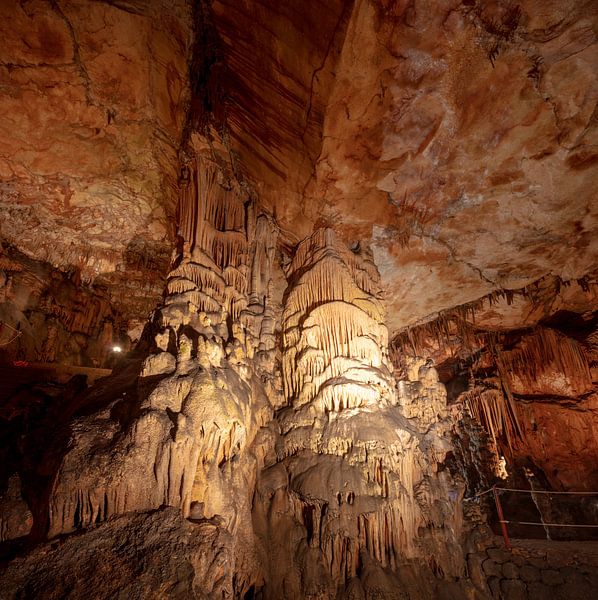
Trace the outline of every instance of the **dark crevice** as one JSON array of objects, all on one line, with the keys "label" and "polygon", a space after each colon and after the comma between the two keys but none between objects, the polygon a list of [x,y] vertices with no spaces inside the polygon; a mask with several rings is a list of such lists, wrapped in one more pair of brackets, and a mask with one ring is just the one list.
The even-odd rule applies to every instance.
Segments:
[{"label": "dark crevice", "polygon": [[183,131],[182,148],[186,147],[193,132],[204,132],[209,125],[214,125],[218,131],[222,131],[226,121],[226,109],[227,97],[224,90],[224,82],[226,75],[226,67],[222,42],[213,21],[212,8],[207,0],[194,0],[193,7],[194,40],[189,69],[189,76],[191,92],[191,98]]}]

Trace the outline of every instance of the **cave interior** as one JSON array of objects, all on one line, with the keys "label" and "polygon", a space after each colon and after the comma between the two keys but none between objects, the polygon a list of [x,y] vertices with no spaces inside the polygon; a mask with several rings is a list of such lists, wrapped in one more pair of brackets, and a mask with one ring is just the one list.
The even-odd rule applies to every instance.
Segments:
[{"label": "cave interior", "polygon": [[0,9],[0,599],[479,600],[590,600],[598,596],[598,5],[591,0],[2,0]]}]

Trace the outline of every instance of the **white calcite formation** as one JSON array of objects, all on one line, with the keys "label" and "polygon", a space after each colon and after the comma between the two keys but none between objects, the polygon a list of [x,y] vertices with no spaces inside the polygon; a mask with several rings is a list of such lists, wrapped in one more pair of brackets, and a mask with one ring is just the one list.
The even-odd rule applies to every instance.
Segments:
[{"label": "white calcite formation", "polygon": [[299,244],[283,272],[274,219],[258,214],[235,181],[212,163],[197,160],[189,165],[189,178],[181,188],[179,205],[181,246],[168,280],[165,301],[153,317],[153,349],[141,367],[133,399],[117,391],[118,375],[95,395],[104,398],[104,408],[74,420],[69,448],[61,463],[49,499],[49,536],[88,527],[128,511],[145,511],[165,505],[180,507],[184,516],[199,522],[209,519],[233,539],[229,572],[236,595],[260,588],[267,598],[323,598],[400,586],[403,565],[424,558],[422,576],[432,590],[435,572],[450,578],[462,577],[464,564],[460,546],[462,485],[440,468],[450,447],[445,391],[432,367],[423,360],[412,361],[405,379],[397,383],[388,352],[388,337],[377,269],[367,248],[351,250],[331,229],[319,229]]},{"label": "white calcite formation", "polygon": [[[251,503],[257,470],[255,453],[249,450],[259,430],[272,418],[273,408],[267,394],[278,387],[274,373],[274,320],[270,285],[276,229],[267,216],[256,217],[251,204],[237,190],[231,189],[214,166],[198,164],[189,187],[182,187],[180,203],[180,232],[185,241],[168,279],[166,299],[154,319],[154,350],[143,362],[137,388],[137,400],[118,397],[93,416],[74,421],[71,448],[62,462],[50,499],[50,536],[98,523],[114,515],[134,510],[145,510],[166,505],[180,507],[184,515],[196,519],[216,518],[218,523],[235,537],[240,571],[249,574],[257,570],[252,555]],[[126,423],[112,419],[117,405],[133,403],[131,419]],[[239,575],[237,584],[242,589],[245,584]]]},{"label": "white calcite formation", "polygon": [[332,229],[321,229],[299,245],[287,273],[290,283],[282,317],[283,335],[283,368],[286,397],[294,407],[310,412],[337,414],[342,410],[364,409],[391,403],[393,385],[387,351],[388,335],[384,321],[384,312],[379,298],[378,273],[370,257],[362,258],[337,241]]},{"label": "white calcite formation", "polygon": [[463,490],[445,474],[436,474],[436,464],[443,462],[448,449],[446,395],[433,369],[422,361],[412,366],[409,379],[396,384],[388,356],[387,341],[377,270],[367,250],[350,251],[329,228],[317,231],[300,244],[287,271],[289,282],[283,313],[283,372],[288,405],[278,415],[282,436],[276,446],[277,460],[258,477],[259,504],[255,509],[266,532],[267,546],[273,545],[277,551],[267,556],[274,597],[331,597],[339,587],[364,590],[364,562],[390,569],[396,576],[407,559],[427,556],[439,542],[444,549],[436,556],[446,574],[458,576],[463,565],[457,543],[460,533],[458,502]]}]

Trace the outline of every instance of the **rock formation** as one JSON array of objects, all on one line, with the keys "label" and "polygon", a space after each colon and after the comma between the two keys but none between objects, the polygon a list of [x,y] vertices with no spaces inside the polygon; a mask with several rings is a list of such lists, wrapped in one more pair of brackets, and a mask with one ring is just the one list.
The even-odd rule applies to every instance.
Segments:
[{"label": "rock formation", "polygon": [[512,550],[497,550],[498,519],[489,488],[504,487],[501,499],[513,537],[590,542],[595,532],[561,525],[598,524],[594,493],[598,488],[598,317],[596,229],[596,36],[598,13],[593,3],[353,0],[294,2],[209,0],[13,0],[0,8],[4,44],[0,57],[0,454],[0,597],[318,599],[537,598],[555,591],[564,598],[589,597],[597,583],[586,566],[518,539]]},{"label": "rock formation", "polygon": [[[135,395],[129,399],[109,381],[91,395],[105,402],[100,410],[72,418],[69,446],[61,459],[48,492],[48,514],[35,514],[37,531],[46,520],[48,537],[88,528],[125,513],[174,506],[193,521],[212,522],[232,539],[227,577],[236,597],[261,588],[265,597],[326,597],[363,588],[375,570],[390,569],[384,589],[400,585],[399,565],[416,558],[426,559],[447,545],[453,550],[434,559],[433,568],[453,578],[461,576],[465,565],[460,547],[462,482],[438,471],[450,447],[445,391],[427,361],[413,361],[406,379],[398,382],[393,378],[377,270],[367,249],[351,250],[329,229],[320,229],[300,244],[285,271],[288,284],[283,300],[272,294],[277,229],[268,217],[260,214],[222,170],[199,159],[190,169],[189,182],[181,186],[179,228],[182,246],[169,275],[165,300],[154,316],[152,349],[139,367]],[[276,345],[275,322],[280,322],[282,347]]]}]

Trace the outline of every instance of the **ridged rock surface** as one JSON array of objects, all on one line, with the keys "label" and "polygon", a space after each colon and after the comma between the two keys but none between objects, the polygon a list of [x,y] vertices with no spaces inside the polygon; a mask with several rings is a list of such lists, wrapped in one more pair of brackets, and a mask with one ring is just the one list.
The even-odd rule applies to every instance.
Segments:
[{"label": "ridged rock surface", "polygon": [[[540,496],[543,487],[561,491],[597,488],[598,424],[597,118],[598,9],[593,1],[376,0],[277,2],[270,0],[33,0],[0,7],[0,359],[11,376],[32,361],[58,366],[115,367],[111,376],[88,388],[82,376],[63,383],[14,385],[0,411],[0,527],[5,587],[15,597],[88,597],[87,583],[102,589],[98,596],[275,599],[472,598],[533,593],[514,567],[496,567],[484,550],[497,523],[489,495],[471,497],[498,482],[530,491],[524,500],[503,497],[512,520],[584,522],[596,516],[591,500],[573,504]],[[518,534],[564,536],[541,526]],[[118,362],[113,345],[131,353]]]},{"label": "ridged rock surface", "polygon": [[[0,229],[3,247],[13,246],[34,262],[23,266],[43,290],[55,288],[59,284],[44,272],[56,268],[72,277],[76,285],[93,283],[124,319],[123,327],[113,337],[126,341],[127,331],[140,326],[160,298],[171,252],[178,171],[177,158],[189,97],[188,67],[192,43],[192,10],[188,2],[136,2],[40,1],[24,3],[10,0],[0,6],[0,31],[3,41],[0,53]],[[27,294],[6,298],[11,310],[0,309],[0,319],[20,328],[38,328],[39,322],[29,319]],[[19,280],[19,265],[1,264],[4,273]],[[64,308],[66,322],[77,309],[77,299],[71,299]],[[42,352],[23,351],[21,358],[48,360]],[[94,315],[94,327],[100,328],[105,315]],[[40,312],[52,321],[51,307]],[[130,332],[135,341],[140,332]],[[98,362],[103,358],[92,352]],[[57,357],[71,363],[66,356]]]},{"label": "ridged rock surface", "polygon": [[[499,288],[518,289],[550,273],[572,281],[595,270],[597,213],[592,191],[596,186],[597,18],[595,2],[461,2],[358,0],[341,4],[314,2],[313,11],[290,12],[266,3],[238,5],[221,0],[214,3],[215,25],[221,34],[233,79],[222,84],[232,88],[229,109],[232,143],[263,201],[275,208],[282,229],[293,241],[308,234],[314,223],[332,223],[350,241],[372,238],[375,260],[388,291],[389,330],[413,324],[440,310],[471,301]],[[307,38],[294,53],[298,35]],[[258,88],[268,90],[262,96],[248,93]],[[308,20],[313,13],[320,14],[316,25]],[[251,21],[248,35],[237,35]]]}]

